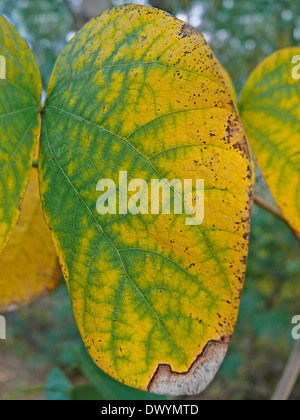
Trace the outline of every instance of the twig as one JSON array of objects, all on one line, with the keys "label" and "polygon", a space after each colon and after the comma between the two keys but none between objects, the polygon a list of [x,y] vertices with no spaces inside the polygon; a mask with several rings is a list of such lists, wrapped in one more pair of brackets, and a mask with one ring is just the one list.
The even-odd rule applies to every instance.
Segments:
[{"label": "twig", "polygon": [[[297,379],[300,372],[300,341],[298,340],[295,345],[292,352],[288,363],[284,371],[277,388],[271,400],[287,400],[289,397],[292,391]],[[254,197],[254,202],[259,206],[272,214],[287,225],[295,237],[300,241],[300,233],[295,230],[292,227],[284,217],[280,211],[267,203],[261,198],[257,196]]]},{"label": "twig", "polygon": [[277,209],[273,207],[264,201],[261,197],[255,196],[254,198],[254,202],[259,206],[272,214],[280,220],[284,222],[289,228],[295,237],[300,241],[300,233],[295,230],[284,217],[281,212]]},{"label": "twig", "polygon": [[290,359],[283,374],[276,391],[272,399],[274,401],[284,401],[288,399],[292,391],[297,379],[300,372],[300,340],[298,340],[295,345],[290,357]]},{"label": "twig", "polygon": [[63,0],[63,3],[66,8],[72,17],[73,19],[74,29],[77,31],[81,29],[83,25],[87,22],[87,20],[83,13],[75,13],[70,3],[69,4],[69,0]]}]

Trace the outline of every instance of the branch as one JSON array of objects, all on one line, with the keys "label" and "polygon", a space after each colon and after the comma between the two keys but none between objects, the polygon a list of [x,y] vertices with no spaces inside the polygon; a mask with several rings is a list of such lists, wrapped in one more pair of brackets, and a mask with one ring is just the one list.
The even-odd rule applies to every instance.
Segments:
[{"label": "branch", "polygon": [[[300,341],[298,340],[295,345],[290,357],[289,361],[287,365],[276,390],[271,400],[281,401],[282,400],[288,400],[300,372]],[[294,230],[284,217],[280,211],[267,203],[261,198],[257,196],[254,197],[254,202],[259,206],[272,214],[287,225],[295,237],[300,241],[300,233]]]},{"label": "branch", "polygon": [[255,204],[256,204],[265,210],[269,212],[282,221],[288,226],[294,236],[300,241],[300,233],[295,230],[284,217],[281,212],[277,209],[273,207],[264,201],[261,197],[255,196],[254,199]]},{"label": "branch", "polygon": [[63,3],[66,8],[72,17],[73,19],[74,29],[77,31],[79,31],[84,25],[88,20],[84,15],[83,13],[75,13],[70,3],[69,4],[69,0],[63,0]]},{"label": "branch", "polygon": [[287,365],[274,395],[272,398],[273,401],[284,401],[288,399],[292,391],[297,379],[300,372],[300,340],[298,340],[295,345],[290,357],[290,359]]}]

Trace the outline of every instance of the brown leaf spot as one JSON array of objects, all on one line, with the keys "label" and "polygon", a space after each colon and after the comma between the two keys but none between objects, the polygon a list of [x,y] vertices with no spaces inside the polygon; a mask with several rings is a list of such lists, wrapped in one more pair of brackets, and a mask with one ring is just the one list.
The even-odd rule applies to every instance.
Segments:
[{"label": "brown leaf spot", "polygon": [[195,34],[199,35],[199,31],[198,31],[194,28],[187,24],[184,24],[181,28],[180,33],[179,31],[179,36],[185,37],[190,36],[194,34]]}]

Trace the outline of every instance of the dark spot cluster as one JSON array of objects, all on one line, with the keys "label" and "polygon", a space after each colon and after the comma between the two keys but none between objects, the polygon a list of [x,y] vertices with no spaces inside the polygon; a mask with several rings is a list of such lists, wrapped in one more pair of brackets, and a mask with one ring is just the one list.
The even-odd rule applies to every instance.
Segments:
[{"label": "dark spot cluster", "polygon": [[179,37],[180,36],[184,38],[190,36],[194,34],[199,35],[199,31],[198,31],[194,28],[187,24],[184,24],[181,28],[179,33]]}]

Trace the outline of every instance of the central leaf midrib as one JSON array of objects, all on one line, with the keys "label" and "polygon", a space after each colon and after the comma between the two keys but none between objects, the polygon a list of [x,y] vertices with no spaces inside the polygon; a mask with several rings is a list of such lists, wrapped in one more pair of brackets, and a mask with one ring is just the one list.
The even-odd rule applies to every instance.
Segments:
[{"label": "central leaf midrib", "polygon": [[[92,126],[106,132],[110,135],[126,143],[130,147],[146,161],[153,171],[161,180],[166,180],[157,170],[149,159],[145,156],[133,145],[128,141],[129,135],[128,139],[118,135],[103,127],[96,124],[76,115],[62,109],[49,105],[46,108],[54,110],[57,112],[61,112],[72,117]],[[217,263],[227,283],[232,297],[232,291],[229,279],[224,270],[224,268],[219,260],[216,256],[214,251],[207,241],[206,236],[204,239],[206,246],[210,253]],[[180,112],[186,112],[191,110],[181,110]],[[200,110],[206,109],[208,108],[200,108]],[[172,189],[175,194],[174,187]],[[204,236],[203,232],[200,233]]]}]

